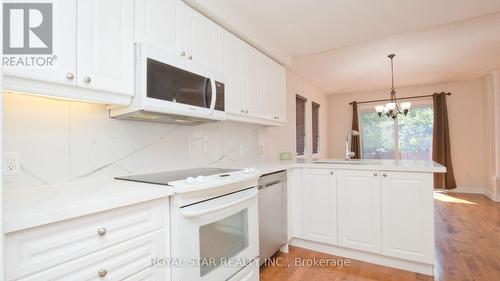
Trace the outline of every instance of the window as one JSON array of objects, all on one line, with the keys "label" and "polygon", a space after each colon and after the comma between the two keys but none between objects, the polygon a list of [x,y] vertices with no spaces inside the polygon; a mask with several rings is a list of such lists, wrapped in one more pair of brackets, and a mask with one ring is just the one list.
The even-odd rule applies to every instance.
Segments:
[{"label": "window", "polygon": [[400,115],[395,121],[386,117],[379,118],[377,114],[371,108],[366,110],[361,109],[359,118],[361,134],[361,147],[363,159],[395,159],[418,160],[432,160],[433,111],[432,105],[426,104],[412,106],[407,116]]},{"label": "window", "polygon": [[296,150],[297,156],[303,156],[305,153],[305,106],[307,99],[299,95],[296,95]]},{"label": "window", "polygon": [[312,102],[312,143],[313,147],[312,150],[313,154],[318,154],[319,152],[319,109],[320,105],[318,103]]}]

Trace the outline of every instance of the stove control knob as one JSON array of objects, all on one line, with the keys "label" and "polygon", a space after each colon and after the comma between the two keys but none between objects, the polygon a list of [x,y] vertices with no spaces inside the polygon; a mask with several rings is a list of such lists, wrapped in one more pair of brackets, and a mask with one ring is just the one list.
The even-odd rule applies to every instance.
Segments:
[{"label": "stove control knob", "polygon": [[195,181],[193,177],[187,177],[185,181],[185,183],[189,184],[193,184]]},{"label": "stove control knob", "polygon": [[200,176],[202,175],[196,177],[196,182],[201,183],[203,183],[205,180],[204,176]]}]

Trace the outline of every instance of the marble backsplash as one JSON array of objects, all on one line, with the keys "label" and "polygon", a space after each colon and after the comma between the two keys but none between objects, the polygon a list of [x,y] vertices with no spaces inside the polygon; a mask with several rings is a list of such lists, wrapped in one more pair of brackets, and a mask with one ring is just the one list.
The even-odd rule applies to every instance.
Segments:
[{"label": "marble backsplash", "polygon": [[108,112],[105,105],[53,99],[17,94],[4,94],[4,152],[18,152],[20,156],[21,170],[19,174],[4,176],[5,188],[20,188],[90,179],[109,178],[119,175],[135,174],[213,165],[222,166],[242,165],[266,158],[265,144],[266,128],[256,125],[232,122],[222,122],[193,127],[164,124],[117,120],[108,117]]}]

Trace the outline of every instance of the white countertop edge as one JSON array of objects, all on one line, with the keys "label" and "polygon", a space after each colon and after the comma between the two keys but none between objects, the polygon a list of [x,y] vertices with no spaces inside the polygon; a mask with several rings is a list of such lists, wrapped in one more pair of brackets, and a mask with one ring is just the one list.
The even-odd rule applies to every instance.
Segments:
[{"label": "white countertop edge", "polygon": [[375,164],[371,165],[365,164],[360,165],[358,164],[341,164],[319,163],[315,163],[311,161],[296,162],[294,161],[266,161],[254,163],[251,165],[244,166],[246,167],[250,166],[256,168],[260,175],[296,168],[328,169],[345,170],[367,170],[384,171],[407,172],[434,173],[446,173],[446,167],[432,161],[397,161],[387,160],[380,164]]},{"label": "white countertop edge", "polygon": [[[6,203],[4,209],[4,233],[8,233],[79,217],[104,211],[136,204],[171,196],[173,192],[171,187],[165,186],[114,180],[106,180],[102,181],[87,181],[30,188],[10,190],[4,191],[4,199]],[[42,193],[46,193],[50,194],[55,193],[54,197],[65,194],[64,198],[60,199],[54,198],[45,200],[38,206],[36,202],[30,203],[34,200],[33,196]],[[21,197],[27,200],[17,199]],[[32,194],[31,198],[28,197]]]},{"label": "white countertop edge", "polygon": [[[4,232],[8,233],[78,217],[153,200],[168,197],[174,194],[174,189],[168,186],[109,179],[103,180],[82,181],[39,187],[14,189],[4,191]],[[254,163],[253,167],[257,169],[257,176],[295,168],[342,169],[432,173],[446,173],[446,168],[432,161],[416,162],[408,162],[386,161],[382,164],[366,165],[338,164],[319,164],[311,162],[279,161],[263,161]],[[195,188],[187,191],[193,191],[198,190]],[[244,167],[252,167],[251,164]]]}]

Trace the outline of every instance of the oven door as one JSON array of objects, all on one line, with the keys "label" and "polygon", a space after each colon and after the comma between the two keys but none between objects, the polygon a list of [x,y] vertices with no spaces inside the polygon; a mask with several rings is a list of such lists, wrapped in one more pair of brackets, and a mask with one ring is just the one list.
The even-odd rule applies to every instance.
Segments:
[{"label": "oven door", "polygon": [[246,266],[259,256],[257,189],[252,188],[181,208],[174,207],[172,221],[172,253],[174,258],[180,258],[183,262],[183,266],[172,268],[173,280],[208,281],[217,281],[226,280]]},{"label": "oven door", "polygon": [[221,75],[216,72],[197,64],[190,62],[183,58],[144,44],[138,44],[136,48],[136,96],[135,98],[143,110],[161,113],[190,116],[218,120],[225,120],[224,106],[219,105],[224,103],[224,83],[220,82]]}]

